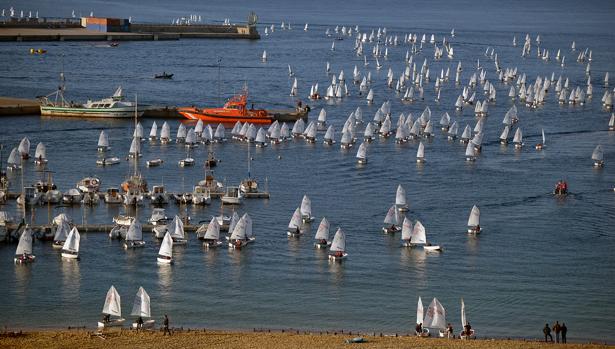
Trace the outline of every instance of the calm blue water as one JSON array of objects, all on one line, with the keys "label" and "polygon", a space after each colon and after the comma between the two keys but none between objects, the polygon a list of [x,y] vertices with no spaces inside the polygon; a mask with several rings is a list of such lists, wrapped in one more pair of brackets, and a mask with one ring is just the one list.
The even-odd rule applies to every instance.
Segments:
[{"label": "calm blue water", "polygon": [[[545,322],[565,321],[571,338],[615,341],[610,325],[615,320],[614,275],[615,174],[611,162],[615,154],[615,134],[606,130],[610,114],[601,110],[604,72],[615,73],[615,47],[609,18],[615,4],[595,2],[520,2],[494,5],[488,1],[408,4],[399,0],[348,6],[315,2],[296,4],[284,2],[192,5],[179,1],[170,12],[166,2],[153,2],[146,8],[136,2],[65,2],[60,6],[26,0],[16,8],[39,9],[41,15],[68,16],[72,9],[97,15],[132,16],[141,21],[165,21],[194,12],[206,19],[240,21],[253,8],[265,23],[292,22],[293,31],[277,31],[259,41],[191,40],[160,42],[123,42],[116,49],[94,42],[38,43],[0,43],[0,94],[28,98],[53,92],[63,63],[71,100],[108,96],[119,85],[146,104],[215,105],[218,99],[218,57],[222,57],[221,80],[222,96],[229,96],[247,82],[255,104],[279,107],[292,104],[286,64],[291,64],[298,78],[300,96],[306,96],[312,83],[319,82],[322,91],[331,79],[323,71],[328,60],[337,74],[341,68],[349,79],[355,64],[366,74],[361,58],[352,54],[353,40],[336,41],[336,52],[330,52],[331,39],[323,37],[325,29],[340,25],[358,25],[363,32],[386,26],[390,35],[434,33],[439,41],[455,26],[455,59],[434,61],[430,44],[414,60],[428,60],[432,76],[462,60],[464,85],[480,59],[497,91],[497,103],[489,107],[482,155],[474,165],[464,162],[464,147],[438,132],[434,140],[425,142],[427,163],[419,168],[414,161],[418,142],[396,145],[392,139],[374,142],[368,147],[369,165],[357,168],[354,152],[298,140],[253,151],[252,173],[268,186],[272,199],[247,201],[238,210],[252,215],[257,242],[243,251],[205,251],[195,238],[184,248],[175,248],[176,265],[159,269],[155,260],[159,244],[146,234],[147,248],[125,252],[118,241],[109,241],[105,234],[82,232],[81,261],[65,262],[49,244],[35,243],[36,264],[28,266],[13,266],[14,245],[0,245],[1,326],[93,326],[100,316],[105,294],[111,283],[121,292],[124,314],[129,314],[136,288],[143,286],[151,295],[153,315],[169,314],[175,325],[239,329],[252,327],[368,330],[401,332],[413,327],[418,295],[426,305],[436,296],[447,309],[447,320],[459,329],[459,298],[464,297],[469,321],[481,336],[538,337]],[[106,168],[95,167],[97,134],[104,128],[109,132],[113,155],[126,156],[133,128],[130,121],[51,119],[35,117],[8,117],[0,119],[0,141],[12,149],[23,136],[47,145],[49,166],[60,189],[67,190],[85,176],[98,175],[106,187],[119,185],[132,169],[129,162]],[[533,111],[518,105],[526,146],[521,152],[498,144],[503,114],[511,107],[507,85],[498,82],[492,63],[483,54],[487,46],[495,47],[503,67],[517,67],[532,83],[537,76],[568,76],[571,87],[586,86],[585,66],[577,63],[569,45],[575,39],[578,49],[593,49],[592,76],[595,97],[583,107],[559,106],[552,90],[544,106]],[[453,104],[461,89],[452,80],[444,85],[441,103],[434,102],[433,79],[425,88],[425,101],[402,105],[397,95],[384,84],[389,66],[399,77],[407,46],[389,47],[389,58],[379,72],[371,65],[376,104],[369,107],[349,83],[352,96],[339,103],[311,102],[313,120],[322,106],[339,131],[349,113],[361,105],[366,120],[370,120],[383,101],[391,99],[394,124],[400,112],[417,116],[428,105],[436,122],[446,110],[463,126],[477,122],[470,108],[455,114]],[[325,253],[313,249],[311,236],[289,241],[284,230],[304,194],[311,196],[316,223],[324,216],[346,231],[349,259],[341,265],[328,263]],[[399,237],[383,236],[379,227],[400,183],[406,188],[410,207],[409,217],[424,223],[429,239],[444,246],[444,254],[432,254],[399,248]],[[144,144],[144,160],[159,157],[166,161],[161,168],[140,168],[150,184],[164,183],[171,191],[188,191],[203,175],[201,164],[208,154],[202,145],[194,154],[200,166],[182,169],[175,164],[186,152],[178,145]],[[93,208],[40,207],[26,213],[26,219],[42,224],[63,211],[79,222],[108,223],[125,208],[103,205]],[[237,184],[247,173],[247,144],[232,142],[212,147],[222,161],[215,173],[218,179]],[[535,51],[525,60],[511,44],[514,34],[521,45],[526,32],[539,35],[553,57],[558,47],[566,57],[566,67],[536,59]],[[206,208],[168,206],[167,212],[189,214],[196,222],[220,213],[219,201]],[[467,217],[473,204],[481,206],[484,233],[475,239],[464,234]],[[556,180],[566,178],[574,195],[558,200],[549,194]],[[590,155],[596,144],[603,144],[607,166],[600,170],[592,169]],[[546,131],[547,148],[541,152],[534,151],[542,127]],[[27,184],[39,178],[32,163],[26,166],[24,177]],[[163,70],[176,74],[172,81],[156,81],[150,77]],[[43,57],[27,55],[30,47],[45,47],[49,52]],[[20,217],[14,201],[0,208]],[[142,222],[150,215],[150,206],[137,209]],[[12,176],[12,189],[20,188],[21,176]],[[266,65],[259,61],[263,49],[270,55]],[[174,137],[179,120],[169,120]],[[142,120],[146,133],[154,120]],[[311,23],[309,32],[301,30],[305,21]]]}]

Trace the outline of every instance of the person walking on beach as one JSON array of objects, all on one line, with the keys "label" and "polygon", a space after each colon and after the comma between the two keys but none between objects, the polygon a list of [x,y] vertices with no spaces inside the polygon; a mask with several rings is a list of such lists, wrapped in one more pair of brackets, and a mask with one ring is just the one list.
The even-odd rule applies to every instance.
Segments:
[{"label": "person walking on beach", "polygon": [[143,324],[144,322],[142,317],[140,315],[139,318],[137,320],[137,331],[142,330]]},{"label": "person walking on beach", "polygon": [[167,334],[168,333],[170,337],[171,335],[171,333],[169,329],[169,319],[166,313],[165,315],[164,315],[163,330],[163,336]]},{"label": "person walking on beach", "polygon": [[553,338],[551,334],[551,329],[548,323],[546,323],[544,329],[543,327],[543,331],[545,338],[545,342],[548,342],[547,337],[549,337],[551,342],[553,342]]},{"label": "person walking on beach", "polygon": [[447,338],[450,339],[450,338],[454,338],[453,332],[453,328],[451,324],[452,323],[448,323],[447,330],[446,329],[447,334]]},{"label": "person walking on beach", "polygon": [[560,335],[561,327],[558,321],[557,320],[553,327],[553,331],[555,332],[555,339],[556,343],[559,343],[560,339]]},{"label": "person walking on beach", "polygon": [[563,324],[562,322],[561,329],[562,343],[567,343],[566,339],[567,329],[567,328],[564,322]]}]

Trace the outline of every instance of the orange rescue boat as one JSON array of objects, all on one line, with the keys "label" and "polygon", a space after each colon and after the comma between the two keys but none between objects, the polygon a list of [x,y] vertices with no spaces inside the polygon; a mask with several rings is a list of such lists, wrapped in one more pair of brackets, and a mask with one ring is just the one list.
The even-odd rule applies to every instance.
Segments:
[{"label": "orange rescue boat", "polygon": [[275,120],[273,116],[269,114],[267,110],[259,109],[247,108],[247,92],[244,91],[238,95],[232,97],[226,102],[222,108],[205,108],[201,109],[194,107],[188,107],[178,108],[178,112],[185,117],[192,120],[196,120],[200,119],[207,122],[216,123],[235,123],[239,121],[243,123],[247,122],[255,124],[270,124]]}]

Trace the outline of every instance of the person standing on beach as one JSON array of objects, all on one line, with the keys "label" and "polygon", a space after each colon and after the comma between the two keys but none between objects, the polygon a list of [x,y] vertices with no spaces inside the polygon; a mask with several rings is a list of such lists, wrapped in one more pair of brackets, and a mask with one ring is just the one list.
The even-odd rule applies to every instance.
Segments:
[{"label": "person standing on beach", "polygon": [[548,342],[547,337],[549,337],[551,342],[553,342],[553,338],[551,334],[551,329],[548,323],[546,323],[544,329],[543,327],[543,331],[545,338],[545,342]]},{"label": "person standing on beach", "polygon": [[170,337],[171,335],[171,333],[169,329],[169,320],[167,314],[164,315],[163,330],[163,336],[167,334],[168,333]]},{"label": "person standing on beach", "polygon": [[557,320],[553,327],[553,331],[555,332],[555,337],[556,343],[559,343],[560,337],[561,326],[560,325],[558,321]]},{"label": "person standing on beach", "polygon": [[453,332],[453,328],[451,324],[452,323],[448,323],[447,330],[446,329],[447,334],[447,338],[450,339],[450,338],[454,338]]},{"label": "person standing on beach", "polygon": [[562,323],[561,327],[562,343],[566,343],[567,342],[566,340],[567,328],[565,324],[566,323]]}]

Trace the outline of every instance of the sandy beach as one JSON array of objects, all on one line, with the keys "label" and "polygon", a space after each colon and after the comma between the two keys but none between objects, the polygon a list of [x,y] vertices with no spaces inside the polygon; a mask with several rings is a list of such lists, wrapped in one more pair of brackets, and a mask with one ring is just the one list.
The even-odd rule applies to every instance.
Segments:
[{"label": "sandy beach", "polygon": [[[358,336],[346,334],[294,333],[240,332],[208,331],[199,330],[174,332],[173,336],[163,336],[162,332],[140,332],[112,330],[107,332],[102,336],[96,336],[93,331],[81,330],[64,330],[60,331],[35,331],[18,334],[3,334],[0,338],[0,348],[114,348],[112,349],[141,347],[154,348],[275,348],[346,348],[354,346],[362,348],[478,348],[537,348],[552,348],[555,344],[532,341],[514,340],[477,340],[467,341],[429,338],[378,336],[363,336],[367,342],[358,344],[347,344],[346,340]],[[555,345],[567,348],[615,348],[607,345],[573,343],[564,345]]]}]

